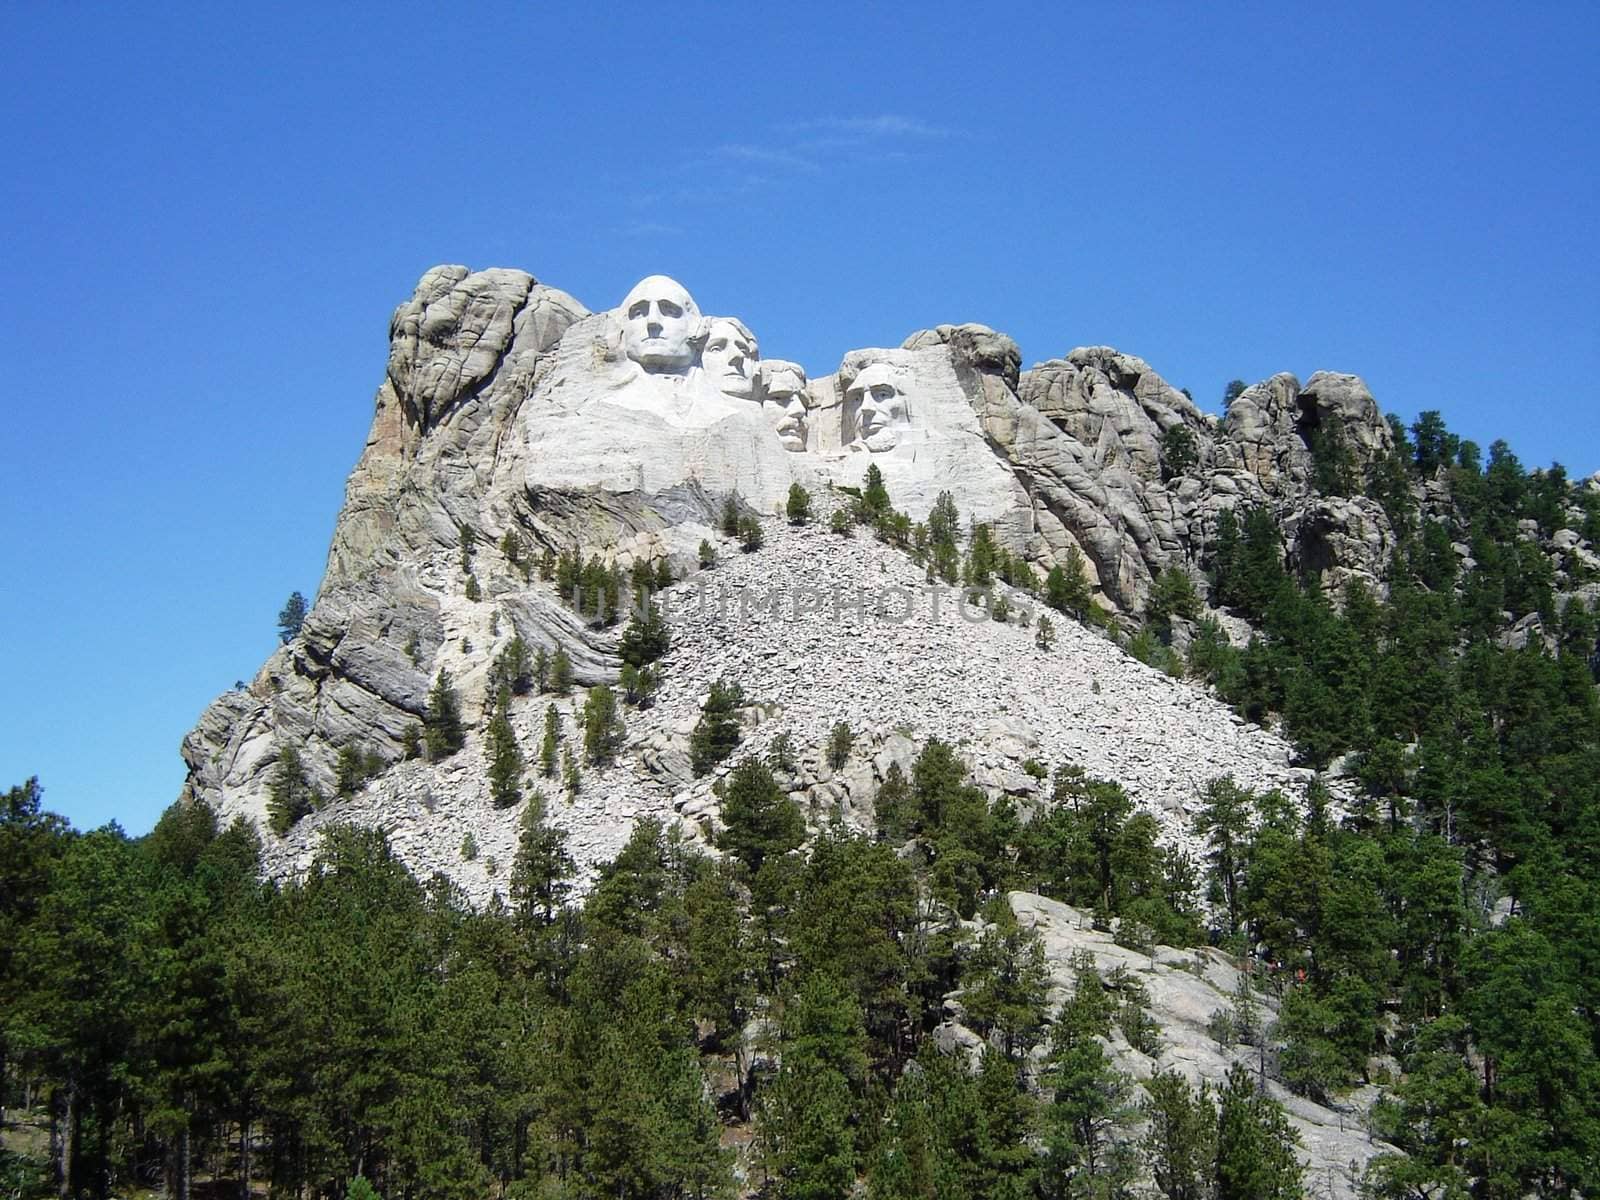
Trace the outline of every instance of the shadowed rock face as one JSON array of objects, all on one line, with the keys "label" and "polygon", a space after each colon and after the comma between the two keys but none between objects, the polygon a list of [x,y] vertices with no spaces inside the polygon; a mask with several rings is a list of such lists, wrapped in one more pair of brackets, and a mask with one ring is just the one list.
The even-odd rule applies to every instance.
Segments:
[{"label": "shadowed rock face", "polygon": [[[808,380],[797,363],[760,359],[756,335],[736,318],[705,318],[686,289],[666,277],[649,276],[617,308],[595,313],[521,270],[430,269],[390,321],[390,349],[367,443],[348,481],[320,592],[300,636],[271,656],[249,686],[215,700],[183,743],[190,792],[233,812],[262,816],[268,775],[285,745],[300,747],[314,785],[331,794],[338,750],[355,745],[392,764],[441,666],[457,680],[470,720],[482,711],[488,662],[513,634],[535,648],[565,649],[581,684],[616,678],[615,633],[590,629],[523,565],[570,549],[622,564],[667,560],[679,578],[690,571],[727,495],[755,514],[775,514],[795,481],[821,493],[831,484],[860,485],[870,464],[880,467],[895,505],[921,521],[942,490],[1042,572],[1078,546],[1107,606],[1135,615],[1143,608],[1153,577],[1171,565],[1197,574],[1222,508],[1270,503],[1293,534],[1289,553],[1329,578],[1375,577],[1394,536],[1372,501],[1314,496],[1312,441],[1336,425],[1357,468],[1390,451],[1391,433],[1357,377],[1319,372],[1304,385],[1283,374],[1246,389],[1220,421],[1201,412],[1141,360],[1106,347],[1082,348],[1024,371],[1013,340],[980,324],[944,325],[914,334],[900,347],[849,351],[834,374]],[[1174,430],[1186,433],[1195,462],[1177,472],[1162,457]],[[483,599],[466,600],[465,556]],[[514,533],[521,565],[500,547]]]}]

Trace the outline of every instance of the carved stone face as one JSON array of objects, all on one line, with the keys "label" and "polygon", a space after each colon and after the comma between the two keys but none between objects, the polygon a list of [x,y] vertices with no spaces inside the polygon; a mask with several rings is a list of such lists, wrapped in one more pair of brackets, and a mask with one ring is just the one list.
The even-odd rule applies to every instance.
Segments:
[{"label": "carved stone face", "polygon": [[710,324],[708,336],[701,355],[702,367],[714,386],[724,394],[742,399],[752,399],[754,392],[756,363],[759,359],[759,349],[754,337],[743,323],[731,318],[714,318]]},{"label": "carved stone face", "polygon": [[619,310],[624,328],[623,348],[627,356],[650,373],[682,374],[693,364],[695,350],[693,343],[700,321],[700,313],[693,299],[682,285],[666,276],[654,275],[639,282],[625,298]]},{"label": "carved stone face", "polygon": [[805,451],[808,435],[808,420],[805,389],[806,376],[799,364],[783,360],[767,360],[760,365],[760,392],[764,411],[773,425],[784,448],[792,452]]},{"label": "carved stone face", "polygon": [[886,363],[873,363],[862,369],[852,382],[846,394],[847,407],[855,413],[856,443],[871,451],[878,452],[893,448],[909,425],[909,405],[893,368]]}]

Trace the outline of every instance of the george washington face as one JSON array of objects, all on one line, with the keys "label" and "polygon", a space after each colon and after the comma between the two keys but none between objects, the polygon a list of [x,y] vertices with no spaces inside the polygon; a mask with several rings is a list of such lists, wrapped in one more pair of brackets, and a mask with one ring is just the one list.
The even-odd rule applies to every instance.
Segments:
[{"label": "george washington face", "polygon": [[620,307],[624,330],[623,348],[627,356],[650,373],[681,374],[692,365],[694,358],[694,339],[700,323],[700,313],[692,298],[680,284],[666,276],[654,275],[643,280],[632,289]]}]

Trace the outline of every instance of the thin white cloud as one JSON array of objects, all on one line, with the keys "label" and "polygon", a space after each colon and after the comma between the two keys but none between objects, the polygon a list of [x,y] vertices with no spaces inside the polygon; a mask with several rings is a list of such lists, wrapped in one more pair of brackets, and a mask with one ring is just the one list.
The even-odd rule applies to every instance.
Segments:
[{"label": "thin white cloud", "polygon": [[682,228],[669,224],[643,220],[627,222],[618,228],[618,234],[630,237],[653,237],[680,236],[685,232]]},{"label": "thin white cloud", "polygon": [[789,124],[785,128],[797,133],[852,136],[860,138],[911,138],[930,139],[949,137],[955,131],[900,114],[886,113],[870,116],[813,119]]},{"label": "thin white cloud", "polygon": [[715,148],[714,154],[721,158],[777,169],[785,169],[812,173],[821,169],[819,165],[809,158],[792,150],[776,147],[767,147],[740,143],[722,145]]},{"label": "thin white cloud", "polygon": [[[654,187],[634,195],[630,203],[637,209],[717,206],[758,191],[791,184],[801,176],[817,176],[869,157],[874,161],[903,160],[928,154],[932,143],[959,133],[904,114],[885,113],[874,115],[809,119],[775,126],[773,138],[760,142],[723,143],[703,150],[668,171],[678,182],[656,179]],[[649,220],[636,220],[623,230],[634,237],[680,232]]]}]

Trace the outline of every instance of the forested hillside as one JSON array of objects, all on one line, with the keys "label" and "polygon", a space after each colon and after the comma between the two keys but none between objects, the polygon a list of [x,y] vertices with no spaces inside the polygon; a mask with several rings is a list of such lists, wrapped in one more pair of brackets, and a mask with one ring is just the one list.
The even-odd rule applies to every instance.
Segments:
[{"label": "forested hillside", "polygon": [[[646,819],[585,897],[542,794],[529,801],[503,899],[475,910],[444,879],[413,879],[378,832],[334,827],[305,879],[263,883],[258,833],[197,803],[174,805],[147,838],[73,829],[47,812],[37,780],[11,789],[0,808],[0,1185],[6,1196],[168,1194],[432,1197],[681,1197],[760,1192],[783,1200],[1130,1196],[1256,1200],[1317,1194],[1264,1079],[1334,1106],[1375,1084],[1383,1095],[1363,1116],[1404,1154],[1381,1156],[1364,1182],[1377,1197],[1581,1197],[1600,1190],[1600,725],[1593,546],[1600,534],[1600,490],[1552,469],[1527,473],[1502,442],[1482,456],[1425,413],[1380,461],[1357,471],[1332,432],[1316,443],[1318,491],[1378,498],[1399,538],[1381,593],[1356,582],[1324,594],[1317,565],[1288,556],[1278,515],[1265,507],[1227,516],[1209,550],[1204,597],[1178,573],[1158,579],[1143,627],[1120,630],[1132,652],[1215,691],[1253,721],[1279,723],[1319,780],[1305,802],[1212,779],[1195,799],[1203,861],[1178,853],[1120,785],[1067,762],[1034,762],[1050,801],[1029,813],[975,786],[957,749],[932,738],[879,789],[875,837],[801,811],[788,794],[794,766],[781,745],[758,759],[724,720],[716,855]],[[1198,1088],[1176,1071],[1136,1083],[1113,1066],[1107,1041],[1153,1039],[1135,975],[1082,963],[1070,996],[1052,1001],[1042,949],[1005,901],[1016,890],[1078,905],[1128,947],[1215,945],[1235,959],[1279,1013],[1268,1026],[1248,990],[1216,1021],[1218,1041],[1251,1046],[1254,1065]],[[883,501],[855,515],[941,573],[1034,591],[1064,619],[1094,616],[1080,577],[1038,578],[981,530],[929,544]],[[981,1052],[948,1051],[954,1027],[976,1033]]]}]

